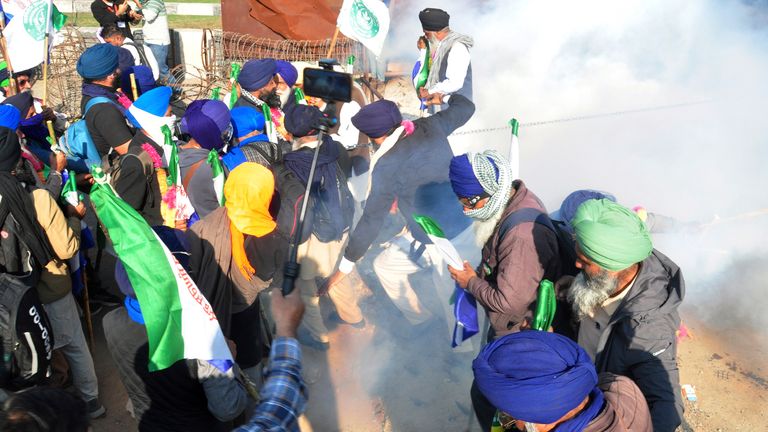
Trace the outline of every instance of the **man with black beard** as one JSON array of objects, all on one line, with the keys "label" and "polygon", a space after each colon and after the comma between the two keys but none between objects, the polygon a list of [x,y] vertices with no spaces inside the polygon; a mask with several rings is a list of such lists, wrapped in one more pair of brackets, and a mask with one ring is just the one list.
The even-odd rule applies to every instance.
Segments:
[{"label": "man with black beard", "polygon": [[120,82],[120,72],[118,68],[118,48],[109,44],[97,44],[85,50],[78,60],[76,69],[79,75],[83,77],[81,109],[89,132],[99,154],[103,156],[113,149],[122,155],[125,151],[134,134],[127,124],[124,113],[125,109],[117,102],[118,96],[116,92]]},{"label": "man with black beard", "polygon": [[239,97],[234,107],[250,107],[262,112],[265,118],[265,133],[269,138],[269,142],[279,143],[286,151],[290,151],[290,137],[283,124],[284,114],[281,108],[281,101],[275,77],[277,73],[277,62],[273,59],[260,59],[248,61],[244,64],[237,80],[239,92]]},{"label": "man with black beard", "polygon": [[[674,431],[681,423],[683,410],[676,359],[676,332],[680,323],[678,308],[684,296],[684,281],[680,268],[668,258],[654,249],[646,226],[634,212],[608,199],[590,199],[579,206],[571,222],[576,236],[576,265],[581,271],[571,284],[567,292],[567,297],[579,321],[578,342],[595,361],[597,373],[608,372],[632,378],[643,393],[650,408],[654,431]],[[566,286],[568,281],[560,281],[559,285]]]},{"label": "man with black beard", "polygon": [[[555,280],[560,277],[560,263],[557,237],[547,216],[544,206],[534,193],[528,189],[522,181],[513,179],[509,162],[496,151],[491,150],[481,153],[473,153],[456,156],[451,160],[449,175],[454,192],[464,208],[464,213],[474,219],[478,240],[484,243],[479,274],[467,261],[461,270],[448,267],[452,277],[460,287],[471,293],[486,310],[490,323],[489,341],[507,334],[518,332],[526,319],[531,319],[536,300],[539,283],[544,278]],[[483,430],[490,430],[491,425],[496,409],[483,395],[473,382],[471,396],[477,418]],[[504,232],[499,228],[505,225],[509,228]]]}]

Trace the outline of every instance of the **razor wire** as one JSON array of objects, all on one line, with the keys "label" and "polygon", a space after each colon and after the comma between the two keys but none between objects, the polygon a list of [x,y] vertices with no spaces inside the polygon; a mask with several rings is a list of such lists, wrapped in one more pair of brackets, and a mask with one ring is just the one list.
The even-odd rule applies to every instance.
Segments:
[{"label": "razor wire", "polygon": [[[525,128],[570,122],[603,118],[639,113],[672,109],[712,103],[712,100],[697,101],[644,108],[623,110],[604,113],[582,115],[549,120],[528,122],[519,122],[519,128]],[[503,131],[511,131],[512,127],[508,125],[500,127],[481,128],[463,131],[454,132],[451,136],[467,135],[485,133]]]}]

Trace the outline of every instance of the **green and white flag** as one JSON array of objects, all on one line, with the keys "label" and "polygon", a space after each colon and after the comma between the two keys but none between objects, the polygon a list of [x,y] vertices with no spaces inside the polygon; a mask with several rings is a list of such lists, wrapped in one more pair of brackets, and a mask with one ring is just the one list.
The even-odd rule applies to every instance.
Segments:
[{"label": "green and white flag", "polygon": [[222,371],[226,371],[233,366],[232,356],[212,307],[185,270],[139,213],[117,196],[100,168],[94,167],[92,172],[95,182],[90,195],[98,217],[114,246],[114,250],[124,266],[129,280],[135,291],[145,324],[149,343],[149,372],[166,369],[181,359],[193,359],[206,360]]},{"label": "green and white flag", "polygon": [[511,136],[509,160],[513,180],[520,179],[520,152],[518,136],[519,124],[518,120],[513,118],[509,122],[511,129]]},{"label": "green and white flag", "polygon": [[225,179],[224,170],[217,151],[215,150],[211,150],[208,155],[207,162],[211,167],[213,184],[216,195],[220,206],[224,206],[225,202],[224,193],[224,185]]},{"label": "green and white flag", "polygon": [[337,26],[341,33],[352,39],[360,42],[377,56],[380,56],[390,25],[390,17],[388,7],[380,0],[344,0],[337,21]]},{"label": "green and white flag", "polygon": [[80,200],[79,194],[76,185],[75,173],[71,170],[65,173],[66,180],[62,188],[61,196],[67,204],[71,205],[75,207],[79,204]]},{"label": "green and white flag", "polygon": [[[66,21],[66,16],[58,11],[55,5],[49,0],[23,0],[15,2],[3,2],[3,9],[11,18],[4,33],[7,41],[8,52],[14,71],[20,71],[30,69],[40,65],[45,59],[46,50],[57,43],[55,36],[57,31],[63,27]],[[49,35],[49,47],[45,46],[45,35]]]}]

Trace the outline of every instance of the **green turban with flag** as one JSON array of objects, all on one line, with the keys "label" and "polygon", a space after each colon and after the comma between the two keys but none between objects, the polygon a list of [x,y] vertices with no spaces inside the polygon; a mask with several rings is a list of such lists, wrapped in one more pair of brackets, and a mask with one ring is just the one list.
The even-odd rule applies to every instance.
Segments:
[{"label": "green turban with flag", "polygon": [[611,271],[623,270],[634,264],[642,261],[651,254],[653,247],[650,235],[645,225],[634,212],[608,199],[592,199],[586,201],[579,206],[571,223],[575,231],[577,243],[583,254],[602,268]]}]

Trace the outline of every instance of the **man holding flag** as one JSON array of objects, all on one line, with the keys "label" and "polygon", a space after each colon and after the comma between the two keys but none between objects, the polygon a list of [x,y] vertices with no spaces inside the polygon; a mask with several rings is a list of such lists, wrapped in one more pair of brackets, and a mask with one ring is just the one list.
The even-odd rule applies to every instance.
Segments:
[{"label": "man holding flag", "polygon": [[[491,327],[488,337],[488,341],[507,334],[518,332],[524,320],[532,318],[539,283],[542,279],[557,280],[561,271],[557,237],[542,202],[519,180],[513,180],[509,162],[493,149],[482,153],[461,154],[450,161],[450,181],[454,191],[464,209],[464,213],[477,221],[475,226],[478,240],[485,242],[482,253],[481,272],[479,276],[471,264],[465,261],[463,269],[447,268],[458,285],[472,295],[486,309]],[[473,383],[471,394],[473,405],[484,430],[489,430],[494,411],[493,407]]]},{"label": "man holding flag", "polygon": [[473,39],[469,36],[453,31],[449,26],[450,15],[446,11],[435,8],[426,8],[419,13],[419,17],[428,46],[429,60],[423,60],[421,68],[425,64],[429,65],[426,81],[423,87],[417,89],[420,98],[427,98],[431,94],[436,93],[449,94],[458,93],[472,100],[472,74],[471,59],[469,50],[473,45]]}]

